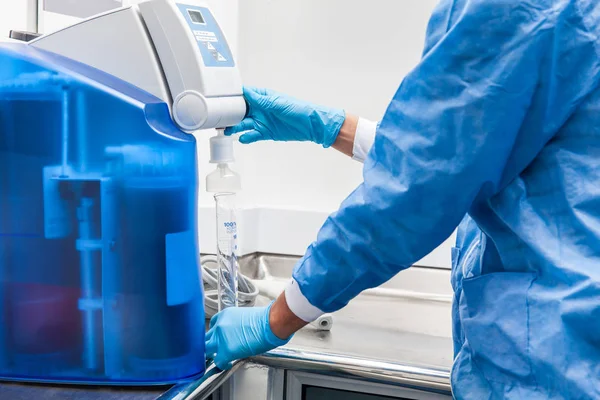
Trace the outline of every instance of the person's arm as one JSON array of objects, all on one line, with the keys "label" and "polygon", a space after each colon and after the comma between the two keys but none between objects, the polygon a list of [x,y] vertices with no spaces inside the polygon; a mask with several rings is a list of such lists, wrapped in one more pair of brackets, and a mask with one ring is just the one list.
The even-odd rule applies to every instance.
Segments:
[{"label": "person's arm", "polygon": [[[378,131],[364,169],[364,181],[343,203],[339,210],[328,218],[315,241],[295,268],[291,284],[273,306],[271,328],[285,336],[302,324],[298,320],[310,322],[323,313],[339,310],[363,290],[380,285],[430,252],[451,234],[476,198],[486,199],[498,192],[507,178],[503,173],[526,116],[532,112],[544,115],[544,102],[535,103],[539,110],[531,109],[540,78],[540,65],[552,43],[551,34],[541,28],[552,24],[543,10],[520,13],[518,2],[492,3],[477,1],[466,3],[462,18],[403,82],[390,105]],[[540,147],[545,142],[544,131],[539,127],[537,132],[528,132]],[[541,148],[530,146],[531,157]]]}]

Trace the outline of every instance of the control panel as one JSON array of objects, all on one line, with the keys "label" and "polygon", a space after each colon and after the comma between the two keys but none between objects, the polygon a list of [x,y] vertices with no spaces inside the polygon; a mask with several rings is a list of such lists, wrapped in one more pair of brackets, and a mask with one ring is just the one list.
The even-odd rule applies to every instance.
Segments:
[{"label": "control panel", "polygon": [[228,45],[220,28],[212,14],[208,8],[190,6],[182,4],[178,4],[179,9],[183,15],[198,45],[205,66],[210,67],[234,67],[235,63]]},{"label": "control panel", "polygon": [[207,5],[194,5],[175,2],[171,0],[147,0],[138,5],[142,17],[147,28],[159,59],[171,94],[173,119],[182,130],[190,132],[201,129],[220,128],[235,125],[245,116],[246,104],[243,97],[241,78],[226,39],[213,14]]}]

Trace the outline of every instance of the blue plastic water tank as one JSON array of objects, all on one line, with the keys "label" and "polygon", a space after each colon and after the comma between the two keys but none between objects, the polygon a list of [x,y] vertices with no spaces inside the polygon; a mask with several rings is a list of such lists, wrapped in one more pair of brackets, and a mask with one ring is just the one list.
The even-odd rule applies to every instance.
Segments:
[{"label": "blue plastic water tank", "polygon": [[0,57],[0,379],[118,384],[157,384],[173,382],[205,372],[203,295],[200,278],[197,228],[197,171],[195,139],[175,127],[166,104],[148,93],[93,68],[22,44],[1,44]]}]

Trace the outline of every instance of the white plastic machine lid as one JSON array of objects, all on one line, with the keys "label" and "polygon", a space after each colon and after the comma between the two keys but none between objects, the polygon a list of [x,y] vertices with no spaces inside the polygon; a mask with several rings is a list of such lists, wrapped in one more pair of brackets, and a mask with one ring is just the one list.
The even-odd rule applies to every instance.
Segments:
[{"label": "white plastic machine lid", "polygon": [[30,45],[60,54],[92,66],[133,84],[160,98],[169,105],[174,122],[184,131],[191,132],[201,129],[220,128],[235,125],[243,119],[246,111],[241,78],[225,36],[208,5],[191,5],[170,0],[147,0],[135,6],[125,7],[92,17],[72,26],[32,41]]}]

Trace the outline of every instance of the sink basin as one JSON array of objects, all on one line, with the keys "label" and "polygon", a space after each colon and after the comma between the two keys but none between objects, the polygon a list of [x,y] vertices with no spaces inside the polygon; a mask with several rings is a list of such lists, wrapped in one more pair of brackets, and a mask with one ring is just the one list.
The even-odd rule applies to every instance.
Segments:
[{"label": "sink basin", "polygon": [[[288,346],[326,352],[332,352],[359,357],[392,361],[400,359],[415,365],[423,365],[439,367],[449,367],[452,361],[451,338],[451,289],[449,281],[449,271],[445,270],[418,267],[414,267],[399,274],[383,286],[393,296],[383,295],[376,291],[361,294],[343,309],[333,314],[333,328],[331,332],[321,332],[310,326],[297,333]],[[263,254],[253,254],[240,258],[240,272],[248,277],[257,280],[272,280],[284,283],[290,280],[295,265],[300,257]],[[260,296],[256,305],[267,305],[271,299]]]}]

